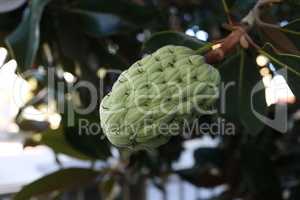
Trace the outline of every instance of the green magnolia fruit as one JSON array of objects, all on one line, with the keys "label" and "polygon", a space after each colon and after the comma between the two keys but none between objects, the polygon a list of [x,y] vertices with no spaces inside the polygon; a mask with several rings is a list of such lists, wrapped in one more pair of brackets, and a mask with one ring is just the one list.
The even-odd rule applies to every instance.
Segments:
[{"label": "green magnolia fruit", "polygon": [[147,56],[133,64],[130,68],[122,73],[114,85],[111,92],[103,98],[100,107],[100,115],[101,125],[105,134],[111,143],[119,147],[128,147],[134,149],[144,149],[155,148],[167,142],[172,135],[180,134],[184,125],[189,124],[195,119],[204,114],[207,109],[212,107],[218,96],[218,86],[220,82],[220,76],[218,70],[206,63],[203,56],[197,54],[197,52],[187,47],[169,45],[161,48],[152,54]]}]

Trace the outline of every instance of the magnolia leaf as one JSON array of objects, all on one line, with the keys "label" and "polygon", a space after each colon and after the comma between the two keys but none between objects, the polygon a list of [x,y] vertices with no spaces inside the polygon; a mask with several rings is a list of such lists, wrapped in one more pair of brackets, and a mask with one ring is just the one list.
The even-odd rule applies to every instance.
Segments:
[{"label": "magnolia leaf", "polygon": [[168,45],[176,45],[185,46],[195,50],[197,50],[203,47],[208,46],[208,49],[211,45],[211,44],[207,42],[202,41],[190,36],[186,35],[183,33],[171,31],[163,31],[165,32],[160,32],[153,35],[150,39],[145,42],[142,49],[144,53],[149,53],[153,52],[163,46]]},{"label": "magnolia leaf", "polygon": [[56,130],[51,130],[45,133],[41,134],[41,140],[38,142],[41,144],[49,146],[55,153],[60,153],[65,154],[72,157],[84,160],[91,160],[95,159],[91,157],[87,155],[86,155],[73,147],[68,142],[65,138],[62,128],[60,128]]},{"label": "magnolia leaf", "polygon": [[75,168],[71,168],[67,169],[63,169],[43,177],[27,185],[21,189],[21,191],[14,196],[14,200],[28,200],[32,198],[32,197],[36,197],[42,195],[48,194],[51,192],[58,191],[58,192],[67,190],[72,188],[78,186],[82,187],[83,184],[96,179],[99,172],[91,169]]},{"label": "magnolia leaf", "polygon": [[237,125],[241,124],[245,127],[247,132],[255,135],[263,129],[264,125],[255,115],[253,109],[257,112],[263,115],[266,113],[266,105],[265,101],[264,90],[257,91],[256,93],[252,93],[255,86],[262,83],[258,70],[255,63],[250,55],[242,50],[240,52],[227,58],[222,64],[218,67],[220,71],[222,79],[221,97],[219,103],[220,109],[220,113],[228,119],[228,120],[233,122]]},{"label": "magnolia leaf", "polygon": [[131,23],[132,24],[140,26],[144,26],[158,16],[159,16],[159,12],[156,8],[149,6],[141,6],[137,4],[128,1],[120,0],[113,0],[109,1],[103,0],[79,0],[74,9],[79,9],[92,12],[99,13],[109,13],[118,16],[122,19]]},{"label": "magnolia leaf", "polygon": [[10,52],[17,62],[20,69],[24,70],[32,67],[39,47],[40,35],[40,21],[45,7],[51,0],[29,0],[29,5],[24,12],[22,21],[14,32],[8,36],[5,40],[5,42],[9,48]]}]

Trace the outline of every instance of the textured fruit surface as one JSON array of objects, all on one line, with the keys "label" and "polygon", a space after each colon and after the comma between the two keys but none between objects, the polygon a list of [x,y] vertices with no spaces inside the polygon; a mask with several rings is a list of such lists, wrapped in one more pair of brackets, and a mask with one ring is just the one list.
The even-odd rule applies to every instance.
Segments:
[{"label": "textured fruit surface", "polygon": [[130,68],[122,73],[114,85],[111,92],[103,98],[100,107],[100,117],[101,125],[105,134],[111,143],[119,147],[127,147],[135,149],[144,149],[155,148],[167,142],[171,136],[181,134],[183,125],[191,122],[200,116],[212,106],[216,100],[218,95],[218,85],[220,81],[219,71],[210,65],[205,63],[203,56],[199,55],[193,50],[186,47],[169,45],[161,48],[152,54],[147,56],[133,64]]}]

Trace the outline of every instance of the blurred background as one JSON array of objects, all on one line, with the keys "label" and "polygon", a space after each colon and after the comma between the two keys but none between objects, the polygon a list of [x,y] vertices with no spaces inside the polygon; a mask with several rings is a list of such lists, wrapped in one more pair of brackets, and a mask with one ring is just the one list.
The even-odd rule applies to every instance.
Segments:
[{"label": "blurred background", "polygon": [[[218,0],[212,1],[190,0],[0,0],[0,185],[0,199],[73,199],[84,200],[112,199],[215,200],[300,200],[299,171],[300,141],[298,133],[300,114],[298,110],[299,82],[300,9],[299,1],[289,0],[278,3],[272,1],[262,7],[259,16],[265,23],[256,23],[248,33],[261,50],[253,48],[244,49],[239,46],[221,62],[214,65],[219,69],[224,83],[232,81],[236,83],[226,95],[226,113],[221,113],[219,117],[227,123],[233,123],[236,129],[233,135],[227,136],[223,130],[213,131],[190,138],[179,136],[174,137],[166,144],[152,152],[137,152],[124,161],[122,153],[105,139],[100,128],[96,126],[96,130],[88,129],[86,134],[80,135],[80,120],[86,120],[90,123],[100,124],[98,110],[101,99],[109,91],[120,73],[142,57],[167,44],[182,45],[196,50],[206,45],[219,44],[248,13],[256,4],[257,0]],[[262,123],[252,112],[250,102],[254,103],[255,110],[262,115],[273,119],[279,102],[287,107],[286,129],[284,134]],[[251,102],[251,90],[260,81],[264,86],[263,90],[256,95],[254,102]],[[217,123],[216,116],[205,116],[199,119],[205,123]],[[88,87],[75,86],[82,81],[90,83],[97,91],[90,91]],[[92,105],[92,111],[87,114],[79,114],[75,109],[85,109]]]}]

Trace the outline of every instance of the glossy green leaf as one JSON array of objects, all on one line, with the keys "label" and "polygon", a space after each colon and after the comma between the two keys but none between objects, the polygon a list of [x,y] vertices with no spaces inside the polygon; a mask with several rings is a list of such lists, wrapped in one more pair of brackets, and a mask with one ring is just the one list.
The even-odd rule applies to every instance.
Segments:
[{"label": "glossy green leaf", "polygon": [[14,200],[28,200],[32,198],[32,197],[36,197],[40,195],[44,195],[56,191],[64,191],[73,187],[79,186],[82,187],[82,184],[92,181],[97,178],[98,173],[100,172],[89,169],[76,168],[68,168],[70,169],[65,169],[57,171],[53,173],[43,177],[23,187],[21,191],[14,196]]},{"label": "glossy green leaf", "polygon": [[28,7],[24,10],[23,18],[21,22],[15,31],[7,37],[5,41],[11,53],[16,60],[21,70],[24,70],[28,68],[31,68],[33,64],[39,47],[40,33],[40,21],[45,7],[51,0],[31,0]]},{"label": "glossy green leaf", "polygon": [[171,31],[162,31],[164,32],[159,32],[154,34],[150,39],[145,42],[142,49],[145,53],[149,53],[153,52],[163,46],[168,45],[179,45],[188,47],[192,49],[197,50],[201,48],[206,46],[210,47],[211,44],[207,42],[202,41],[195,38],[187,35],[183,33]]}]

